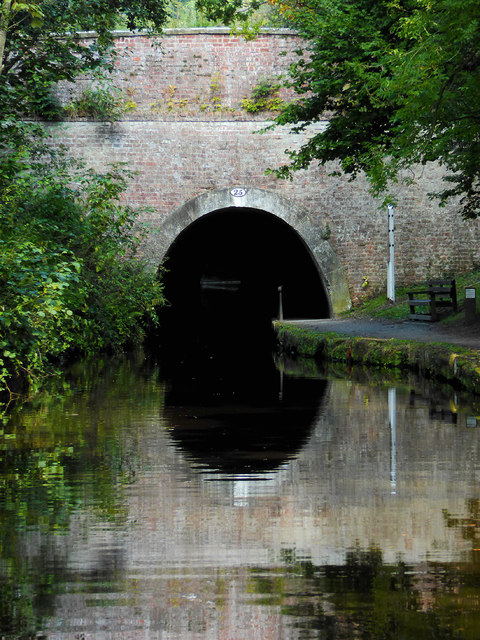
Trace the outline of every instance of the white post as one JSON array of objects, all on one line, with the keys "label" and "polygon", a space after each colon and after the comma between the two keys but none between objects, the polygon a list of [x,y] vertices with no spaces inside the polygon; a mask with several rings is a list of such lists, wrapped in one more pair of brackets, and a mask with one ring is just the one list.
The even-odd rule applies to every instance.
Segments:
[{"label": "white post", "polygon": [[395,302],[395,277],[394,254],[394,233],[395,229],[394,224],[394,209],[393,205],[388,205],[388,232],[389,254],[387,277],[387,297],[390,301]]},{"label": "white post", "polygon": [[391,440],[390,472],[390,478],[391,494],[396,496],[397,480],[397,445],[396,422],[396,388],[388,388],[388,403],[389,421]]}]

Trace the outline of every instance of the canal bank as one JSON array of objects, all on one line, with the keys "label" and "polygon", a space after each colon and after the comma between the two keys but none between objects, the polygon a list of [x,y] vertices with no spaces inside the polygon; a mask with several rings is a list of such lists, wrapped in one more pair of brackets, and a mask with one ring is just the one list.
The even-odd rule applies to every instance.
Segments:
[{"label": "canal bank", "polygon": [[395,368],[412,370],[426,377],[447,382],[458,388],[462,388],[474,393],[480,393],[480,326],[463,324],[448,326],[437,323],[424,323],[405,321],[387,321],[363,318],[300,320],[275,321],[273,325],[279,347],[283,352],[316,359],[385,368]]}]

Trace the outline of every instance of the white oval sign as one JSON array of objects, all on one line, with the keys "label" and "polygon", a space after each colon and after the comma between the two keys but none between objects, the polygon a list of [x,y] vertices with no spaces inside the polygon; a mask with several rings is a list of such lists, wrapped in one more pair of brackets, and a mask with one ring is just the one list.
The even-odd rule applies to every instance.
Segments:
[{"label": "white oval sign", "polygon": [[240,188],[235,188],[231,190],[231,195],[234,197],[242,197],[246,195],[247,191],[246,189]]}]

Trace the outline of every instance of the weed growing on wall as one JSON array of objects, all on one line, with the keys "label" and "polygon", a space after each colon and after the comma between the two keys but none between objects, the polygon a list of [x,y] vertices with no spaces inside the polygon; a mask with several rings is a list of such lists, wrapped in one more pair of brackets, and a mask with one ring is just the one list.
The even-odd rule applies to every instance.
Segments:
[{"label": "weed growing on wall", "polygon": [[[86,2],[82,0],[52,0],[47,2],[21,2],[3,1],[0,11],[0,113],[4,116],[32,116],[40,118],[60,117],[58,106],[52,103],[51,92],[59,81],[74,82],[77,77],[102,72],[114,72],[116,55],[113,31],[121,25],[130,30],[145,29],[159,33],[168,18],[168,0],[150,0],[146,2],[115,0],[104,2]],[[82,42],[78,34],[83,31],[96,32],[97,37]]]},{"label": "weed growing on wall", "polygon": [[115,87],[107,87],[100,86],[85,88],[80,96],[68,104],[64,108],[64,113],[70,118],[84,117],[102,121],[113,122],[117,120],[127,112],[135,109],[136,105],[132,99],[127,97],[121,90]]},{"label": "weed growing on wall", "polygon": [[278,96],[282,85],[278,82],[267,79],[259,82],[252,90],[251,97],[242,100],[241,105],[244,110],[250,113],[255,113],[269,111],[271,112],[278,111],[284,106],[284,101]]},{"label": "weed growing on wall", "polygon": [[230,113],[235,112],[234,108],[226,106],[222,103],[223,78],[220,72],[216,72],[211,77],[208,89],[207,95],[197,95],[193,97],[181,97],[181,93],[176,85],[170,84],[163,92],[163,97],[159,100],[150,104],[151,111],[155,113],[179,113],[184,114],[191,113]]}]

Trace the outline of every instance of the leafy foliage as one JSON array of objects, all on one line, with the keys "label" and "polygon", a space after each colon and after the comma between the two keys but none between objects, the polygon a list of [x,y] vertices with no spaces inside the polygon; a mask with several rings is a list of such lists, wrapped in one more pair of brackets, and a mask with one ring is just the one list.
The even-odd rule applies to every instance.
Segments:
[{"label": "leafy foliage", "polygon": [[214,25],[215,22],[206,18],[197,8],[195,0],[171,0],[169,4],[169,17],[165,26],[168,28],[179,28],[202,27]]},{"label": "leafy foliage", "polygon": [[[375,195],[387,194],[385,202],[392,201],[388,195],[389,185],[417,166],[437,160],[446,169],[445,188],[437,194],[442,204],[452,197],[460,196],[465,218],[473,218],[480,214],[480,19],[480,5],[477,0],[378,0],[271,0],[285,19],[305,40],[306,44],[299,52],[298,60],[290,68],[290,84],[299,96],[297,101],[289,104],[277,118],[277,124],[292,125],[293,131],[304,132],[311,123],[328,118],[329,125],[324,132],[313,136],[297,151],[289,152],[290,162],[276,173],[287,178],[293,170],[305,168],[314,160],[323,164],[338,160],[342,170],[353,179],[361,172],[366,173]],[[258,6],[258,2],[243,3],[238,0],[197,0],[209,15],[230,23],[239,18],[247,18]]]},{"label": "leafy foliage", "polygon": [[283,105],[283,102],[279,96],[278,93],[281,87],[280,83],[276,83],[270,80],[263,80],[256,85],[252,91],[251,98],[246,98],[242,100],[241,107],[250,113],[254,113],[268,111],[279,111]]},{"label": "leafy foliage", "polygon": [[87,117],[104,121],[113,122],[117,120],[127,111],[131,109],[135,109],[136,105],[131,100],[127,100],[121,90],[115,87],[109,87],[97,86],[87,88],[82,92],[80,96],[65,106],[63,110],[65,114],[73,118],[80,117]]},{"label": "leafy foliage", "polygon": [[133,233],[137,212],[120,203],[120,197],[131,175],[125,167],[115,166],[104,174],[99,174],[48,148],[42,128],[10,120],[2,124],[0,139],[0,307],[0,388],[5,388],[13,374],[27,377],[31,383],[47,371],[50,362],[72,350],[88,354],[102,349],[117,350],[127,342],[140,339],[145,322],[155,322],[155,307],[163,303],[162,286],[135,256],[139,235]]},{"label": "leafy foliage", "polygon": [[246,3],[241,0],[228,0],[224,2],[221,0],[196,0],[197,7],[206,15],[211,19],[227,25],[231,24],[239,20],[245,20],[249,17],[265,3],[261,0],[251,0]]},{"label": "leafy foliage", "polygon": [[[54,118],[59,116],[59,106],[51,99],[51,87],[60,80],[73,81],[79,74],[112,70],[114,63],[113,37],[112,30],[120,26],[125,26],[130,29],[148,28],[159,33],[167,18],[167,0],[72,0],[67,3],[60,0],[44,0],[41,4],[41,19],[32,19],[31,4],[16,5],[26,8],[13,12],[10,2],[4,0],[0,14],[0,36],[3,28],[5,39],[5,47],[0,78],[0,116],[15,114]],[[99,36],[89,44],[81,41],[78,35],[79,31],[95,31]],[[0,45],[0,67],[2,54]]]},{"label": "leafy foliage", "polygon": [[[0,392],[8,388],[16,378],[31,385],[48,372],[52,363],[73,350],[87,354],[103,349],[117,350],[128,341],[140,338],[145,322],[155,322],[155,307],[163,303],[162,286],[135,256],[139,235],[136,228],[137,212],[121,204],[121,196],[131,175],[124,166],[115,166],[102,175],[49,148],[46,132],[38,125],[21,123],[19,117],[56,118],[64,113],[52,97],[52,87],[60,80],[74,81],[77,76],[86,73],[102,79],[114,66],[113,29],[120,26],[160,31],[167,17],[167,0],[69,0],[43,0],[41,4],[3,0],[0,7]],[[72,114],[114,120],[125,107],[120,96],[101,86],[87,90],[70,108]],[[80,31],[97,31],[97,38],[81,42]]]},{"label": "leafy foliage", "polygon": [[259,28],[263,26],[278,27],[289,26],[282,16],[279,3],[275,0],[196,0],[196,6],[206,17],[220,24],[234,26],[234,33],[242,35],[248,39],[254,34],[258,34]]}]

